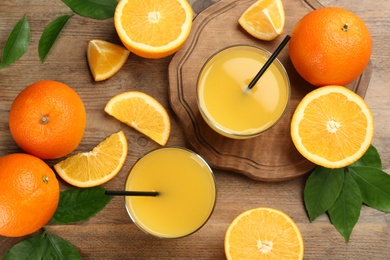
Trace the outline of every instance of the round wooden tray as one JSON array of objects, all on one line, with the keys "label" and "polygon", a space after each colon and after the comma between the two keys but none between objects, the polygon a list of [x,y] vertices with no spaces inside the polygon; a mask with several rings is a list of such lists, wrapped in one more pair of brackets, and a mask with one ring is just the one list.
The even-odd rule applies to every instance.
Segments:
[{"label": "round wooden tray", "polygon": [[[241,14],[256,0],[222,0],[200,12],[194,20],[191,33],[185,44],[174,56],[169,66],[169,94],[171,107],[181,122],[188,142],[196,152],[200,154],[212,167],[235,172],[245,175],[256,180],[274,182],[288,180],[302,175],[314,169],[315,165],[300,155],[293,144],[290,135],[290,123],[292,115],[299,101],[309,92],[315,88],[305,81],[297,74],[290,61],[287,47],[279,54],[278,58],[285,67],[290,79],[291,87],[291,99],[286,112],[280,122],[270,130],[258,137],[245,140],[235,140],[224,137],[216,133],[206,124],[201,116],[197,106],[196,89],[197,77],[204,62],[213,54],[222,48],[237,44],[248,44],[261,47],[273,52],[286,34],[290,34],[297,21],[304,15],[320,5],[316,0],[305,1],[297,0],[284,1],[286,20],[284,34],[269,42],[257,40],[241,29],[237,21]],[[371,63],[363,74],[354,82],[346,86],[363,97],[367,89],[371,74]]]}]

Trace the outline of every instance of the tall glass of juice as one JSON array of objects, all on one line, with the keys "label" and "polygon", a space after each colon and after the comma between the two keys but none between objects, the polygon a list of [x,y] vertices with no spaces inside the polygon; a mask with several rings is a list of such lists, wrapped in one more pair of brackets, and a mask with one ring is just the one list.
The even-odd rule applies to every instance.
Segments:
[{"label": "tall glass of juice", "polygon": [[288,76],[283,66],[278,59],[275,59],[258,81],[254,87],[249,90],[248,85],[266,62],[272,54],[267,51],[258,47],[246,45],[233,45],[219,51],[208,59],[202,68],[198,78],[197,89],[198,106],[201,114],[204,119],[210,127],[220,134],[235,139],[242,139],[255,137],[266,131],[276,124],[284,114],[290,98],[290,84]]},{"label": "tall glass of juice", "polygon": [[140,229],[149,234],[162,238],[180,238],[191,234],[197,231],[207,222],[213,211],[216,200],[216,186],[213,173],[207,162],[197,154],[187,149],[178,147],[162,147],[154,150],[148,153],[137,161],[129,173],[126,183],[125,189],[131,191],[156,191],[160,194],[155,197],[136,197],[126,196],[125,203],[128,213],[133,221]]}]

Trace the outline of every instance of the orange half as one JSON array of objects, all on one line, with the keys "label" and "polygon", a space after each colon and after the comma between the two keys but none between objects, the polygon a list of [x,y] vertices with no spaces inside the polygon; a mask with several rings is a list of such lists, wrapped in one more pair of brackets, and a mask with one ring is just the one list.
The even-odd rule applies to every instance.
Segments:
[{"label": "orange half", "polygon": [[298,151],[309,160],[318,165],[329,168],[341,168],[349,165],[358,160],[367,150],[371,144],[374,133],[374,126],[373,117],[369,108],[365,101],[358,95],[352,91],[342,86],[325,86],[312,91],[303,98],[297,107],[293,115],[291,125],[291,137]]},{"label": "orange half", "polygon": [[235,218],[228,228],[225,237],[225,253],[228,260],[251,259],[265,259],[269,260],[276,259],[287,259],[291,260],[298,259],[303,259],[304,249],[304,245],[301,233],[295,222],[286,214],[278,210],[270,208],[255,208],[244,212]]},{"label": "orange half", "polygon": [[116,8],[114,17],[115,27],[122,42],[130,51],[144,58],[160,58],[168,56],[174,53],[183,45],[189,34],[192,26],[193,12],[191,7],[187,0],[120,0]]}]

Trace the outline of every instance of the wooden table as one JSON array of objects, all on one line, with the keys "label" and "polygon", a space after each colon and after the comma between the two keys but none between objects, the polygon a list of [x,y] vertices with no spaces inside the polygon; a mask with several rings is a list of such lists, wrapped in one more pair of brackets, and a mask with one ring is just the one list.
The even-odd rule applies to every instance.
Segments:
[{"label": "wooden table", "polygon": [[[223,244],[224,235],[229,223],[240,213],[248,209],[262,206],[278,208],[289,214],[297,223],[303,235],[305,246],[305,259],[390,259],[390,215],[363,205],[360,218],[352,233],[349,243],[345,243],[343,238],[333,226],[326,215],[322,215],[312,223],[309,222],[303,202],[303,190],[307,175],[289,181],[274,183],[255,181],[240,174],[214,169],[218,188],[218,200],[214,213],[206,225],[196,233],[188,237],[175,240],[163,240],[154,238],[143,233],[132,223],[125,210],[123,198],[115,198],[99,213],[89,220],[73,225],[55,225],[50,223],[45,226],[48,231],[67,240],[75,246],[84,259],[225,259]],[[7,122],[10,105],[17,94],[29,84],[42,79],[51,79],[63,82],[74,88],[84,101],[87,112],[87,127],[83,141],[75,152],[88,151],[112,133],[121,129],[126,133],[129,145],[129,154],[125,165],[120,173],[111,181],[102,186],[108,189],[122,189],[129,170],[136,160],[146,152],[159,146],[104,113],[103,109],[109,98],[118,93],[135,89],[154,95],[167,109],[172,119],[172,130],[168,145],[188,146],[179,121],[170,107],[168,95],[168,79],[167,70],[172,57],[156,60],[148,60],[132,55],[122,70],[112,78],[103,82],[95,83],[90,75],[86,59],[86,48],[88,40],[99,39],[120,43],[115,31],[112,19],[102,21],[76,16],[72,17],[45,62],[39,61],[37,48],[40,36],[45,26],[56,17],[71,12],[62,1],[25,0],[0,1],[0,48],[2,49],[11,30],[18,20],[27,14],[31,29],[31,41],[27,53],[16,63],[0,71],[0,156],[20,151],[12,139],[9,131]],[[373,71],[370,83],[365,99],[371,108],[375,121],[375,137],[373,143],[381,155],[384,171],[390,173],[390,88],[390,47],[390,2],[386,0],[371,1],[323,0],[322,4],[344,7],[354,12],[364,20],[372,34],[373,40],[372,67]],[[24,239],[0,237],[0,257],[15,244]],[[190,1],[196,13],[216,1]],[[60,180],[62,190],[71,186]],[[46,161],[51,165],[57,161]]]}]

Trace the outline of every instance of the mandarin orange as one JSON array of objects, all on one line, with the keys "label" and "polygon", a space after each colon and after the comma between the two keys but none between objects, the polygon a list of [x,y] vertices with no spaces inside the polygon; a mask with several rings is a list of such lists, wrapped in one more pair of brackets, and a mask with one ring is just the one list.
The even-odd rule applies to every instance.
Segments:
[{"label": "mandarin orange", "polygon": [[58,205],[60,191],[58,182],[54,173],[48,165],[40,159],[32,155],[20,153],[15,153],[0,158],[0,236],[17,237],[30,234],[38,230],[46,224],[52,217]]},{"label": "mandarin orange", "polygon": [[289,53],[293,65],[301,77],[313,85],[317,86],[336,85],[345,85],[352,82],[360,75],[361,75],[369,63],[372,47],[372,40],[368,29],[362,19],[353,13],[342,8],[334,7],[325,7],[313,11],[304,16],[296,25],[291,35],[291,39],[289,43]]},{"label": "mandarin orange", "polygon": [[82,101],[78,94],[70,87],[60,82],[49,80],[43,80],[35,83],[22,90],[15,99],[11,107],[9,117],[9,125],[12,136],[17,144],[26,152],[43,159],[53,159],[65,156],[73,151],[78,146],[82,139],[86,124],[86,112]]}]

